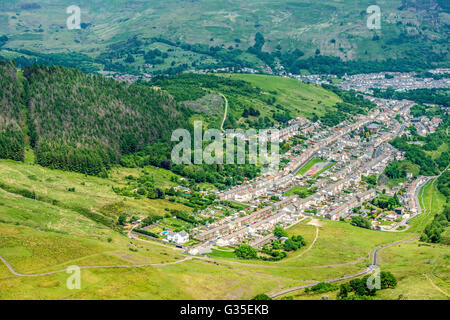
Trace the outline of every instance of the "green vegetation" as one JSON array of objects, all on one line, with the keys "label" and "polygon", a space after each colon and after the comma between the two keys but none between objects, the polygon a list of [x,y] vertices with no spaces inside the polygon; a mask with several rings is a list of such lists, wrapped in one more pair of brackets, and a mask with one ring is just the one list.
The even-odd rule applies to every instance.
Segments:
[{"label": "green vegetation", "polygon": [[[383,3],[383,14],[396,19],[384,21],[382,33],[364,27],[369,16],[365,11],[371,2],[324,1],[299,3],[285,0],[264,2],[253,0],[236,4],[215,0],[204,2],[186,3],[170,0],[165,5],[155,7],[153,3],[144,1],[107,3],[110,9],[104,13],[105,1],[83,3],[84,11],[80,32],[73,32],[57,27],[61,22],[61,13],[66,8],[63,4],[55,5],[45,0],[38,5],[11,6],[8,2],[1,5],[3,16],[0,20],[0,29],[7,37],[1,36],[0,45],[9,54],[1,54],[6,58],[13,52],[17,62],[24,65],[31,65],[35,62],[73,67],[77,65],[85,71],[103,70],[108,72],[170,74],[192,69],[231,67],[250,67],[262,70],[267,64],[277,71],[277,62],[281,63],[287,72],[334,73],[339,75],[356,73],[386,71],[427,70],[433,65],[445,63],[446,42],[445,33],[445,21],[435,18],[444,14],[448,8],[444,0],[436,0],[441,6],[435,6],[435,2],[398,1]],[[33,23],[36,13],[46,11],[46,18],[37,25]],[[417,21],[417,25],[411,24],[412,20]],[[297,34],[301,29],[301,38]]]},{"label": "green vegetation", "polygon": [[382,194],[372,200],[371,203],[375,206],[384,209],[392,210],[400,206],[401,204],[397,194],[396,194],[392,197],[385,194]]},{"label": "green vegetation", "polygon": [[446,171],[437,179],[436,186],[436,192],[438,192],[446,197],[446,201],[445,206],[443,210],[435,210],[434,218],[431,223],[426,226],[424,232],[421,237],[421,241],[432,243],[442,243],[448,245],[450,244],[450,238],[448,237],[450,226],[449,228],[450,214],[450,191],[450,171]]},{"label": "green vegetation", "polygon": [[20,91],[21,87],[16,70],[13,64],[9,63],[7,64],[0,61],[0,99],[2,102],[2,106],[0,109],[0,158],[6,159],[10,159],[18,161],[23,161],[25,156],[25,139],[22,127],[24,121],[22,111],[24,107],[20,97],[21,96]]},{"label": "green vegetation", "polygon": [[253,300],[259,300],[264,301],[273,300],[270,297],[265,294],[260,294],[256,295],[256,296],[251,299]]},{"label": "green vegetation", "polygon": [[275,123],[284,123],[293,118],[300,116],[306,116],[312,119],[314,114],[321,115],[328,110],[334,109],[334,105],[341,101],[336,95],[319,87],[305,84],[293,79],[259,75],[235,74],[218,75],[190,74],[183,74],[178,76],[168,77],[156,77],[149,85],[160,87],[167,91],[179,101],[192,108],[194,112],[192,118],[201,119],[209,126],[218,128],[223,117],[223,100],[219,96],[219,106],[212,97],[224,94],[229,102],[229,108],[224,127],[225,129],[242,128],[269,128]]},{"label": "green vegetation", "polygon": [[353,217],[352,218],[350,224],[355,226],[367,229],[371,229],[371,222],[369,219],[357,216]]},{"label": "green vegetation", "polygon": [[406,170],[400,167],[399,162],[395,161],[390,163],[389,164],[385,169],[384,173],[390,178],[392,179],[396,179],[405,178],[406,176]]},{"label": "green vegetation", "polygon": [[[450,107],[450,95],[447,90],[435,89],[421,89],[402,91],[403,92],[396,91],[390,88],[382,92],[380,89],[374,89],[374,96],[387,99],[394,99],[399,100],[406,99],[414,101],[420,104],[434,104],[441,105],[446,107]],[[442,111],[437,113],[433,112],[432,108],[427,107],[423,105],[419,105],[411,108],[411,114],[416,117],[425,116],[429,117],[438,115],[442,115],[445,113]]]},{"label": "green vegetation", "polygon": [[322,87],[334,93],[340,97],[344,102],[335,104],[336,110],[332,111],[328,111],[319,119],[323,124],[327,126],[335,126],[346,120],[350,119],[353,116],[360,114],[367,114],[368,111],[375,106],[375,104],[366,99],[361,95],[354,91],[346,91],[342,90],[337,87],[331,85],[323,84]]},{"label": "green vegetation", "polygon": [[[395,138],[394,140],[390,142],[397,150],[405,151],[406,160],[411,164],[416,165],[419,169],[418,174],[422,175],[431,176],[437,175],[440,171],[445,169],[450,163],[449,151],[441,151],[433,158],[430,154],[430,152],[435,151],[444,146],[448,146],[449,143],[447,134],[448,120],[444,118],[444,122],[436,131],[436,132],[425,137],[420,137],[416,132],[415,127],[411,127],[410,130],[412,134],[411,138],[404,136]],[[403,169],[397,172],[391,171],[391,175],[402,175]],[[411,141],[418,141],[423,142],[423,145],[412,144]],[[399,167],[390,167],[394,170]]]},{"label": "green vegetation", "polygon": [[273,233],[276,237],[280,238],[284,237],[288,237],[288,235],[286,231],[285,231],[283,227],[278,226],[274,229]]},{"label": "green vegetation", "polygon": [[289,196],[293,195],[297,195],[301,198],[306,198],[311,195],[316,193],[317,192],[317,188],[309,188],[309,189],[296,186],[298,187],[294,187],[286,192],[286,195]]},{"label": "green vegetation", "polygon": [[314,165],[318,163],[323,162],[323,160],[319,158],[313,158],[300,169],[297,174],[299,175],[303,175],[311,169]]},{"label": "green vegetation", "polygon": [[[145,145],[163,138],[167,139],[169,130],[182,124],[182,117],[171,97],[162,92],[145,86],[125,84],[99,76],[87,76],[76,70],[59,67],[26,67],[21,78],[16,77],[16,70],[13,64],[2,65],[0,72],[0,81],[11,83],[1,87],[1,93],[11,106],[7,116],[11,119],[7,128],[5,123],[0,124],[0,130],[5,133],[0,140],[10,139],[6,144],[0,144],[11,149],[1,153],[1,158],[12,158],[16,160],[24,160],[24,134],[28,134],[30,143],[36,153],[36,162],[43,166],[59,169],[69,170],[94,175],[107,175],[106,170],[119,161],[120,155],[137,151]],[[23,113],[27,115],[27,119],[22,118]]]},{"label": "green vegetation", "polygon": [[[367,284],[370,276],[366,276],[360,279],[354,279],[347,283],[341,284],[339,288],[339,292],[337,295],[338,299],[347,300],[365,300],[370,299],[377,294],[377,288],[370,289]],[[391,288],[395,288],[397,285],[397,280],[391,272],[380,271],[380,290]],[[353,293],[353,295],[350,294]]]},{"label": "green vegetation", "polygon": [[243,259],[247,259],[245,260],[252,259],[256,259],[257,257],[257,250],[248,245],[244,244],[239,246],[235,249],[234,253],[238,258]]},{"label": "green vegetation", "polygon": [[340,288],[336,285],[331,283],[323,282],[321,282],[317,284],[310,288],[306,288],[305,291],[305,293],[307,293],[311,291],[313,293],[324,293],[338,290]]}]

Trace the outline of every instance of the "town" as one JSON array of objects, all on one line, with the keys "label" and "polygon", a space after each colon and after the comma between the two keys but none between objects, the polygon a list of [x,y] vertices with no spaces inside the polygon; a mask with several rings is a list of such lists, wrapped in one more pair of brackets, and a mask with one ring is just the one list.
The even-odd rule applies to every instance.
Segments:
[{"label": "town", "polygon": [[[279,170],[267,172],[252,180],[223,191],[203,191],[218,200],[195,214],[203,219],[209,219],[210,222],[177,232],[165,231],[159,235],[163,242],[173,243],[185,249],[187,253],[195,255],[210,253],[214,248],[235,247],[243,243],[259,249],[277,238],[273,233],[276,227],[290,228],[309,216],[313,216],[338,221],[347,221],[360,217],[370,219],[372,229],[388,232],[400,232],[409,228],[408,221],[420,213],[418,194],[419,190],[429,179],[424,177],[414,177],[409,174],[407,180],[389,188],[384,184],[374,185],[368,178],[381,175],[391,162],[404,159],[404,153],[394,148],[389,142],[396,137],[410,134],[407,128],[414,126],[421,135],[432,134],[441,123],[440,118],[414,117],[411,113],[411,108],[417,104],[407,100],[388,100],[367,95],[363,97],[377,105],[366,115],[358,115],[334,127],[328,127],[301,117],[291,120],[286,127],[280,129],[278,137],[281,143],[288,141],[300,141],[281,157]],[[397,204],[393,209],[373,204],[396,198]],[[178,190],[190,193],[189,188],[180,186]],[[132,231],[134,237],[146,236],[141,233]]]}]

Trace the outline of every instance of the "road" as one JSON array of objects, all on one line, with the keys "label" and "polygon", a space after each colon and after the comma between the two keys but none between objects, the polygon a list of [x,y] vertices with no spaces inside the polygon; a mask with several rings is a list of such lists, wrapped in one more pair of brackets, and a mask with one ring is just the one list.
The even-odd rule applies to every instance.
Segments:
[{"label": "road", "polygon": [[[381,246],[376,247],[372,255],[372,262],[370,266],[365,270],[358,273],[344,276],[337,278],[321,281],[324,282],[332,283],[341,281],[355,278],[371,273],[373,269],[377,266],[377,258],[379,250],[387,247],[394,246],[398,244],[405,243],[413,241],[420,239],[418,237],[412,239],[399,241]],[[299,286],[293,287],[276,293],[268,294],[271,298],[274,298],[282,296],[286,294],[307,288],[311,287],[320,282],[316,281],[315,283]]]},{"label": "road", "polygon": [[[171,265],[178,264],[183,262],[188,261],[193,259],[193,257],[187,257],[178,261],[163,263],[152,263],[136,264],[112,265],[100,265],[80,266],[79,269],[87,269],[108,268],[136,268],[152,266],[154,267]],[[24,277],[37,277],[50,275],[59,273],[63,273],[67,271],[67,269],[60,270],[41,273],[31,274],[24,274],[16,271],[7,261],[7,260],[0,256],[0,259],[6,266],[10,271],[12,273],[17,276]]]},{"label": "road", "polygon": [[223,94],[219,94],[224,98],[225,102],[225,110],[223,120],[221,124],[221,127],[220,128],[223,133],[224,131],[223,127],[226,120],[228,109],[228,104],[229,106],[228,100]]},{"label": "road", "polygon": [[[164,263],[153,263],[114,265],[102,265],[80,266],[80,269],[89,269],[112,268],[136,268],[152,266],[155,267],[171,265],[182,263],[188,261],[195,260],[214,261],[214,259],[203,257],[196,257],[192,256],[177,261]],[[379,250],[402,243],[406,243],[420,239],[416,238],[407,240],[399,241],[381,246],[376,247],[372,255],[372,264],[365,270],[358,273],[322,281],[323,282],[333,283],[359,277],[370,273],[377,265],[377,259]],[[25,274],[18,272],[9,264],[7,260],[0,256],[0,259],[13,274],[20,277],[37,277],[50,275],[59,273],[63,273],[67,271],[67,269],[33,274]],[[293,292],[314,286],[320,281],[306,280],[304,281],[312,281],[312,283],[307,285],[297,286],[274,293],[269,293],[270,298],[274,298]],[[316,234],[316,240],[317,238],[317,232]]]},{"label": "road", "polygon": [[[418,212],[414,215],[412,215],[407,219],[401,221],[395,228],[395,229],[386,230],[382,230],[382,231],[389,232],[404,232],[408,230],[408,229],[412,226],[406,223],[422,213],[421,203],[423,202],[423,192],[420,200],[419,197],[420,192],[425,185],[433,178],[429,177],[421,184],[417,187],[415,194],[415,200],[417,204],[417,208]],[[398,230],[399,226],[400,228],[402,226],[406,227],[402,230]]]}]

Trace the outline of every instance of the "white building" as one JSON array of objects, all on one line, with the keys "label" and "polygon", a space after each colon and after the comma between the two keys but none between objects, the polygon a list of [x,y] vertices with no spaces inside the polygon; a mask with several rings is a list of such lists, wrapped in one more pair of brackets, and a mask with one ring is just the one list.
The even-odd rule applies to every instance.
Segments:
[{"label": "white building", "polygon": [[173,232],[169,232],[167,235],[167,240],[178,244],[183,244],[189,241],[189,234],[185,231],[184,230],[182,231],[177,233]]}]

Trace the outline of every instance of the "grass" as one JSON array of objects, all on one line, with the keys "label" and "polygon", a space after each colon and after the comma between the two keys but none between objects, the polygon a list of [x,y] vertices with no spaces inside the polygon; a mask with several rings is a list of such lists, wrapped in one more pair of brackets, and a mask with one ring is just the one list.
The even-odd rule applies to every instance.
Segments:
[{"label": "grass", "polygon": [[234,251],[228,251],[230,250],[225,251],[221,250],[211,249],[212,252],[207,255],[211,257],[224,258],[236,258],[236,256],[234,253]]},{"label": "grass", "polygon": [[110,180],[121,184],[125,184],[129,181],[125,177],[132,176],[137,179],[143,172],[147,172],[154,179],[155,187],[160,188],[169,188],[174,187],[179,184],[170,180],[174,178],[180,179],[182,177],[169,171],[164,169],[151,166],[146,167],[141,169],[135,168],[128,168],[118,167],[111,170],[110,175]]},{"label": "grass", "polygon": [[325,172],[335,165],[335,164],[336,163],[332,162],[326,166],[315,174],[311,176],[311,178],[315,178],[319,176],[323,173]]},{"label": "grass", "polygon": [[[288,78],[276,77],[263,75],[245,74],[232,74],[225,76],[234,79],[244,80],[249,82],[265,91],[267,93],[276,92],[277,104],[281,105],[291,112],[292,117],[303,116],[312,117],[314,113],[319,116],[324,114],[326,110],[332,108],[336,103],[342,101],[335,94],[320,87],[310,84],[306,84],[296,80]],[[270,110],[275,110],[274,107],[268,109],[266,105],[262,110],[262,114],[268,114]],[[261,111],[262,108],[257,109]]]},{"label": "grass", "polygon": [[[192,209],[183,205],[160,199],[156,200],[127,198],[117,195],[111,187],[124,187],[126,183],[124,177],[130,174],[138,174],[137,169],[113,169],[111,179],[104,179],[96,177],[86,176],[81,174],[48,169],[35,165],[27,164],[6,160],[0,160],[0,182],[11,192],[18,194],[22,190],[35,192],[41,203],[46,202],[61,209],[65,209],[80,212],[91,212],[114,224],[119,214],[124,214],[145,217],[149,215],[160,215],[164,213],[166,208],[188,211],[192,211]],[[145,169],[151,171],[155,178],[155,184],[162,186],[172,184],[167,178],[171,175],[162,169],[150,168]],[[75,188],[75,192],[68,192],[70,188]],[[20,201],[25,201],[24,197],[20,197]]]},{"label": "grass", "polygon": [[298,171],[297,175],[303,175],[311,169],[314,165],[318,163],[323,162],[323,160],[319,158],[313,158],[307,163]]},{"label": "grass", "polygon": [[428,275],[436,285],[446,292],[450,294],[450,275],[448,271],[448,266],[450,261],[450,257],[448,253],[448,246],[442,245],[433,245],[414,242],[413,243],[401,244],[381,251],[379,260],[382,270],[386,270],[391,271],[398,280],[398,284],[395,289],[383,290],[378,293],[377,298],[382,299],[420,299],[431,300],[440,299],[447,300],[448,298],[433,286],[424,274]]},{"label": "grass", "polygon": [[422,213],[408,221],[411,227],[408,230],[408,232],[419,232],[423,231],[426,226],[433,220],[435,215],[441,213],[444,208],[446,201],[445,196],[438,191],[436,185],[436,180],[434,179],[427,182],[425,186],[420,190],[419,195],[419,200],[422,211]]},{"label": "grass", "polygon": [[286,192],[285,194],[288,196],[294,195],[298,193],[299,192],[305,192],[309,190],[306,188],[301,187],[297,186],[295,187],[294,187]]},{"label": "grass", "polygon": [[[33,278],[13,277],[4,265],[0,263],[0,299],[244,299],[248,299],[260,293],[275,291],[307,283],[311,280],[320,281],[358,272],[365,269],[369,259],[368,255],[376,246],[414,237],[410,232],[400,233],[378,232],[355,227],[342,222],[320,220],[319,235],[315,244],[311,247],[316,235],[316,227],[309,224],[309,218],[288,230],[289,235],[303,235],[308,245],[296,252],[289,253],[288,257],[278,262],[248,261],[236,259],[232,250],[223,248],[214,249],[208,261],[186,261],[179,264],[138,268],[120,268],[82,269],[82,289],[71,291],[66,288],[67,273],[63,273]],[[156,243],[133,240],[72,210],[0,190],[0,253],[18,272],[33,273],[64,269],[68,266],[156,263],[165,263],[177,261],[186,257],[172,248]],[[32,188],[46,195],[73,203],[77,201],[84,205],[105,210],[105,206],[113,204],[104,214],[109,211],[129,210],[131,201],[126,200],[124,205],[119,205],[124,201],[110,191],[111,184],[121,183],[121,177],[130,172],[113,176],[116,181],[45,169],[41,167],[0,160],[1,182],[14,184],[18,187]],[[448,282],[444,246],[420,246],[416,248],[402,245],[393,252],[387,251],[380,261],[382,268],[399,276],[399,288],[391,294],[386,293],[386,297],[395,298],[411,290],[411,298],[422,297],[439,298],[439,291],[432,293],[433,288],[426,278],[420,278],[420,272],[427,272],[435,284],[445,289]],[[75,185],[76,193],[70,192],[66,188]],[[418,281],[416,290],[408,279]],[[416,270],[408,264],[421,267]],[[421,287],[426,288],[422,296]],[[136,201],[136,206],[144,202]],[[137,252],[129,251],[137,247]],[[335,293],[327,293],[330,297]]]}]

